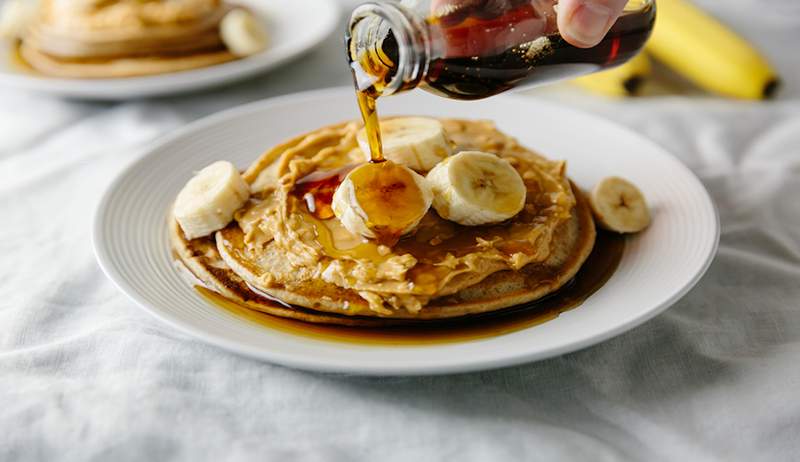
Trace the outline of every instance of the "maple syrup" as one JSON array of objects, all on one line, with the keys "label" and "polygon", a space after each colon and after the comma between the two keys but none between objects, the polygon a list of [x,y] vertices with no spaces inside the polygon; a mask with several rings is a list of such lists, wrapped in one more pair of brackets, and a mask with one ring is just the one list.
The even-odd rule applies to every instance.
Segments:
[{"label": "maple syrup", "polygon": [[298,180],[293,187],[292,193],[305,202],[308,211],[317,218],[321,220],[326,220],[334,217],[334,213],[331,206],[334,193],[346,176],[356,165],[348,165],[339,169],[328,171],[314,172]]},{"label": "maple syrup", "polygon": [[[384,327],[352,327],[310,323],[274,316],[253,310],[202,287],[197,287],[198,292],[208,301],[240,318],[264,327],[317,340],[350,343],[405,346],[461,342],[499,336],[544,323],[557,317],[562,313],[579,306],[606,283],[614,273],[620,262],[625,249],[625,236],[599,230],[593,251],[572,281],[553,294],[541,300],[505,309],[497,312],[438,321],[410,320],[403,325]],[[277,302],[275,306],[286,306]]]},{"label": "maple syrup", "polygon": [[377,104],[376,98],[366,92],[356,90],[359,108],[363,121],[370,151],[370,163],[380,163],[385,160],[383,156],[381,134],[376,104]]}]

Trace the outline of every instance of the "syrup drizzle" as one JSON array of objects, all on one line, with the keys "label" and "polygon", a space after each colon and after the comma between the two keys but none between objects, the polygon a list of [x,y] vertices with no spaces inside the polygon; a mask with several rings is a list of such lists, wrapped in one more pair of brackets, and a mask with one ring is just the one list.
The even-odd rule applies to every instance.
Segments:
[{"label": "syrup drizzle", "polygon": [[385,160],[383,155],[381,134],[377,109],[377,102],[376,98],[363,91],[357,91],[357,98],[359,107],[362,117],[370,149],[370,163],[379,163]]},{"label": "syrup drizzle", "polygon": [[298,180],[295,184],[292,193],[297,197],[303,200],[306,204],[307,209],[312,215],[321,220],[326,220],[334,217],[334,213],[331,205],[335,191],[347,175],[356,165],[347,165],[338,169],[330,171],[326,171],[314,172]]}]

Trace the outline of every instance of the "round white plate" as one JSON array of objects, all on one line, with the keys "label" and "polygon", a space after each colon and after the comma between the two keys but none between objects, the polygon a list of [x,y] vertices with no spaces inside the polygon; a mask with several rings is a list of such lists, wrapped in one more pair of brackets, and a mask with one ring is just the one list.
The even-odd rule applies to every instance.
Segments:
[{"label": "round white plate", "polygon": [[720,227],[714,205],[698,179],[668,152],[646,139],[607,120],[527,97],[498,97],[478,102],[455,102],[418,91],[380,100],[381,115],[409,114],[490,119],[521,142],[553,158],[568,159],[570,176],[585,189],[607,175],[620,175],[640,186],[653,208],[653,225],[645,232],[630,238],[620,265],[609,281],[581,306],[543,324],[501,336],[460,343],[419,346],[371,346],[312,339],[274,330],[240,319],[204,301],[174,269],[168,243],[166,219],[169,205],[193,172],[218,159],[228,159],[244,169],[267,148],[293,136],[332,123],[357,117],[354,90],[346,88],[305,93],[258,102],[232,109],[197,122],[169,136],[123,172],[111,185],[98,207],[94,225],[94,248],[101,267],[122,291],[153,315],[210,343],[246,355],[297,368],[376,375],[437,374],[493,368],[547,358],[589,346],[633,328],[670,306],[693,286],[708,267],[716,251]]},{"label": "round white plate", "polygon": [[247,58],[212,66],[185,71],[151,76],[111,79],[67,79],[38,76],[16,68],[10,59],[11,47],[7,40],[0,40],[0,85],[22,89],[45,92],[61,96],[105,100],[121,100],[187,92],[243,79],[273,68],[315,47],[330,35],[339,22],[340,11],[335,0],[292,0],[290,6],[283,0],[236,0],[238,4],[246,5],[258,14],[267,28],[269,36],[269,46],[263,51]]}]

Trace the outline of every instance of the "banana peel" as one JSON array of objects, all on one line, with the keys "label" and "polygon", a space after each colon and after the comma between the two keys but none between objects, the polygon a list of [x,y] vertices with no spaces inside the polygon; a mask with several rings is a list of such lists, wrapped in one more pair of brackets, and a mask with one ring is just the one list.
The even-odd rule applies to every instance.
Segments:
[{"label": "banana peel", "polygon": [[573,83],[591,92],[611,97],[623,97],[637,94],[642,84],[651,73],[651,62],[646,53],[641,52],[622,65],[603,71],[585,76],[572,80]]},{"label": "banana peel", "polygon": [[771,97],[779,83],[776,72],[762,55],[746,41],[699,8],[685,0],[658,0],[658,9],[655,27],[651,37],[646,46],[647,52],[705,90],[730,97],[745,99],[761,99]]}]

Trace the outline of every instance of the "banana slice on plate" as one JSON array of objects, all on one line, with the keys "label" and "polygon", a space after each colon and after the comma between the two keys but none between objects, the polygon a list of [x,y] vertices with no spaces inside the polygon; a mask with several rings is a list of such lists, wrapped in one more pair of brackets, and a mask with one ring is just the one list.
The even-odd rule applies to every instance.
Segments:
[{"label": "banana slice on plate", "polygon": [[351,233],[391,244],[403,235],[413,231],[427,212],[434,197],[426,179],[409,168],[391,161],[385,161],[380,163],[366,163],[352,170],[345,178],[335,192],[332,201],[332,208],[335,215]]},{"label": "banana slice on plate", "polygon": [[225,161],[218,161],[202,169],[191,179],[187,183],[178,195],[173,210],[174,215],[181,227],[187,239],[193,239],[209,235],[225,227],[233,218],[234,213],[247,201],[250,195],[250,188],[234,165]]},{"label": "banana slice on plate", "polygon": [[610,177],[604,179],[596,185],[590,196],[590,204],[597,222],[602,228],[621,233],[635,233],[643,230],[650,224],[651,220],[649,209],[643,195],[639,189],[627,180],[617,177]]},{"label": "banana slice on plate", "polygon": [[[450,155],[452,151],[450,141],[441,122],[435,119],[420,117],[401,117],[381,121],[380,126],[384,158],[403,165],[419,172],[427,172],[442,160]],[[357,135],[357,141],[362,151],[368,154],[370,151],[365,129],[362,128]]]},{"label": "banana slice on plate", "polygon": [[247,10],[240,8],[235,8],[226,14],[223,18],[220,24],[220,34],[223,41],[230,52],[241,57],[253,55],[263,50],[267,44],[267,34],[264,26],[257,17]]},{"label": "banana slice on plate", "polygon": [[524,207],[527,191],[523,180],[517,171],[505,160],[493,154],[476,151],[464,151],[444,160],[431,170],[426,177],[434,193],[433,207],[442,218],[464,225],[471,226],[502,222],[517,215]]}]

